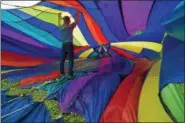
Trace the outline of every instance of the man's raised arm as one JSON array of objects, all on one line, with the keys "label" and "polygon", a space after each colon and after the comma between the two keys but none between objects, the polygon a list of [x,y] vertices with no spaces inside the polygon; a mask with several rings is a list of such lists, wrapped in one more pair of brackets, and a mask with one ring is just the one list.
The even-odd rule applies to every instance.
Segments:
[{"label": "man's raised arm", "polygon": [[75,20],[76,25],[78,23],[80,18],[80,13],[81,13],[78,9],[77,14]]},{"label": "man's raised arm", "polygon": [[61,26],[61,21],[62,17],[60,12],[58,15],[58,26]]},{"label": "man's raised arm", "polygon": [[78,10],[75,18],[75,22],[70,25],[74,28],[75,28],[77,23],[78,23],[80,18],[80,13],[82,13]]}]

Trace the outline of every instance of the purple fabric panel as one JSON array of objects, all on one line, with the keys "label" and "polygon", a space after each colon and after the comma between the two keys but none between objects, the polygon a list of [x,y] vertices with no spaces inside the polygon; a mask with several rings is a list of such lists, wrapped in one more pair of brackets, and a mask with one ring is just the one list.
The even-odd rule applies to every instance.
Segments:
[{"label": "purple fabric panel", "polygon": [[119,9],[119,2],[117,1],[99,1],[98,4],[106,21],[107,21],[109,27],[114,35],[120,40],[126,40],[127,36],[128,38],[128,32],[127,34],[126,27],[125,28],[124,23],[121,16],[122,12],[120,7]]},{"label": "purple fabric panel", "polygon": [[113,68],[112,64],[112,60],[109,58],[102,58],[100,59],[99,68],[99,72],[111,72],[112,70],[112,66]]},{"label": "purple fabric panel", "polygon": [[30,38],[18,33],[12,31],[2,27],[2,29],[1,27],[2,33],[1,34],[6,36],[14,38],[22,42],[36,46],[44,48],[44,45],[41,44],[37,42]]},{"label": "purple fabric panel", "polygon": [[[110,100],[113,94],[119,85],[121,81],[121,79],[119,75],[111,72],[112,73],[100,73],[92,78],[87,83],[78,93],[73,99],[70,103],[65,111],[66,112],[73,112],[78,114],[85,118],[86,121],[89,122],[98,122],[100,117],[106,106]],[[65,93],[65,89],[62,91],[60,91],[60,96],[62,97],[63,95],[61,94]]]},{"label": "purple fabric panel", "polygon": [[88,81],[92,79],[95,75],[98,75],[96,74],[92,74],[87,76],[81,77],[72,81],[68,86],[63,94],[61,95],[64,95],[59,97],[60,106],[63,112],[67,112],[68,108],[68,107],[72,102],[73,104],[73,102],[75,98],[83,87],[85,86],[85,83],[86,85]]},{"label": "purple fabric panel", "polygon": [[135,34],[138,30],[145,30],[146,28],[147,21],[150,10],[152,6],[153,1],[122,1],[122,11],[124,16],[126,27],[128,31],[131,35]]}]

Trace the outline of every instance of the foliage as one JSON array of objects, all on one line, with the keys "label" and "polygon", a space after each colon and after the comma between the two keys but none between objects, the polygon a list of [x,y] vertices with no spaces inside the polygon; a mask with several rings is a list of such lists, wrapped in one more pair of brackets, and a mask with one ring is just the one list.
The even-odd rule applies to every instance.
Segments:
[{"label": "foliage", "polygon": [[2,79],[1,82],[1,89],[9,89],[13,87],[15,87],[20,83],[18,82],[8,82],[8,80],[6,79]]}]

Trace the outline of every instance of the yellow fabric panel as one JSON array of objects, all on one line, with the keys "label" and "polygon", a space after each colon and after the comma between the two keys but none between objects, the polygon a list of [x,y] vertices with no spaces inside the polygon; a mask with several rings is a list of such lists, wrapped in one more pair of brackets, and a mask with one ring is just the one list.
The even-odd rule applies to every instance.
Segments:
[{"label": "yellow fabric panel", "polygon": [[80,55],[79,58],[87,58],[90,54],[91,53],[94,51],[91,47],[89,50],[87,50]]},{"label": "yellow fabric panel", "polygon": [[123,43],[112,43],[111,46],[112,46],[123,49],[128,50],[133,52],[140,53],[142,51],[142,47],[137,46],[133,46],[129,44],[125,43],[127,44]]},{"label": "yellow fabric panel", "polygon": [[140,53],[143,48],[149,49],[154,51],[159,52],[162,50],[162,45],[158,43],[153,42],[139,41],[135,42],[137,41],[133,41],[131,42],[124,42],[112,43],[111,45],[116,47],[132,51],[133,52]]},{"label": "yellow fabric panel", "polygon": [[[24,12],[30,15],[34,16],[39,19],[41,20],[55,25],[58,26],[58,13],[62,13],[62,16],[66,16],[66,15],[70,17],[71,17],[71,22],[74,22],[74,18],[72,16],[69,12],[61,11],[47,7],[42,6],[38,5],[36,5],[31,8],[25,8],[19,9],[19,10]],[[77,25],[74,29],[73,34],[76,39],[80,44],[78,45],[82,46],[86,46],[89,45],[83,35],[78,26]]]},{"label": "yellow fabric panel", "polygon": [[139,101],[138,116],[138,122],[173,122],[165,111],[164,108],[161,103],[158,95],[159,93],[159,77],[160,73],[161,59],[154,64],[149,73],[147,76],[142,89]]}]

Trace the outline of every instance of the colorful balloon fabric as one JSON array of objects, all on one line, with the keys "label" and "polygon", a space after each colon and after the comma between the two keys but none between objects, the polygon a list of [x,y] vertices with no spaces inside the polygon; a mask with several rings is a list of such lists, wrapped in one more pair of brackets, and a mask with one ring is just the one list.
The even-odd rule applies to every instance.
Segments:
[{"label": "colorful balloon fabric", "polygon": [[[1,121],[4,122],[184,122],[184,1],[171,1],[167,0],[159,1],[109,1],[75,1],[61,0],[56,1],[46,0],[29,7],[20,7],[16,9],[2,9],[1,28],[2,45],[1,54],[2,54],[1,71]],[[73,41],[75,58],[74,70],[75,78],[70,80],[60,75],[60,69],[61,37],[60,30],[58,26],[58,14],[62,12],[62,17],[68,15],[73,23],[77,10],[81,11],[80,20],[73,32],[74,37]],[[65,69],[68,73],[68,59],[65,64]]]}]

